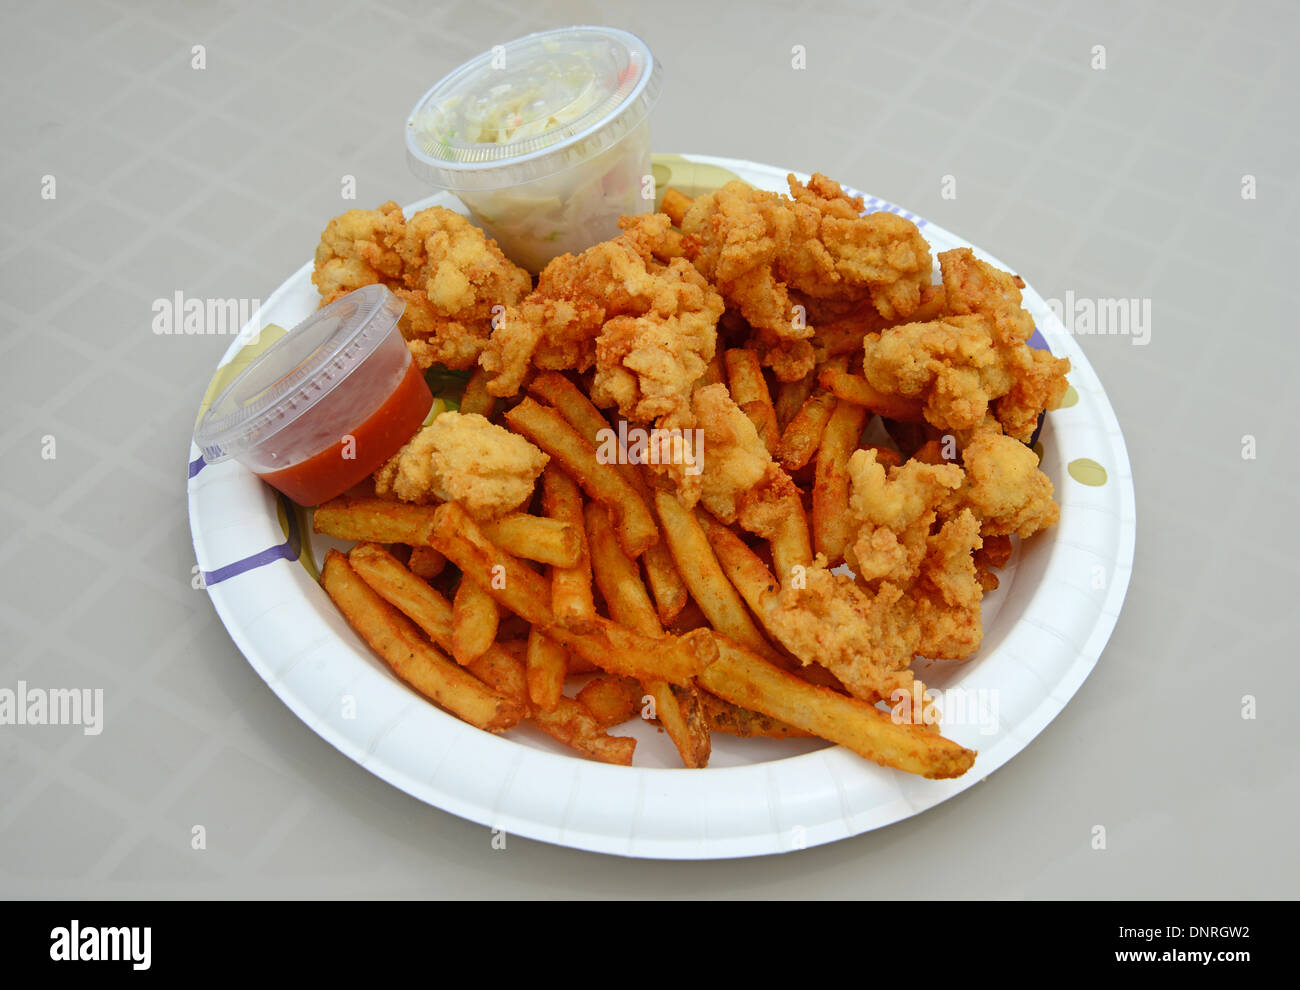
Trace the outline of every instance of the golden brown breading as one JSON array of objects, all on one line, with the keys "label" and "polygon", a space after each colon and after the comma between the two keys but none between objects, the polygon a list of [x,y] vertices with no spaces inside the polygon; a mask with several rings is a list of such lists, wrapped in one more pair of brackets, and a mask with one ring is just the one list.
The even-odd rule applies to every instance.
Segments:
[{"label": "golden brown breading", "polygon": [[931,658],[966,659],[977,651],[982,641],[981,603],[984,590],[972,554],[981,547],[980,521],[969,509],[963,509],[956,515],[946,520],[938,532],[929,537],[917,580],[908,591],[913,618],[919,630],[916,653]]},{"label": "golden brown breading", "polygon": [[924,402],[924,416],[931,425],[944,430],[972,429],[982,421],[992,400],[1009,392],[1012,380],[993,345],[988,318],[976,315],[950,317],[930,322],[900,324],[864,337],[863,371],[868,383],[882,392]]},{"label": "golden brown breading", "polygon": [[722,299],[687,261],[678,258],[656,275],[661,284],[650,301],[650,308],[641,316],[617,316],[605,323],[596,342],[596,371],[591,390],[592,401],[600,407],[617,406],[622,417],[646,423],[665,416],[681,416],[689,412],[692,385],[703,373],[716,350],[716,324],[724,309]]},{"label": "golden brown breading", "polygon": [[531,497],[536,481],[550,457],[522,437],[493,424],[481,415],[443,412],[417,434],[374,475],[375,495],[419,503],[454,500],[478,519],[492,519],[516,509]]},{"label": "golden brown breading", "polygon": [[873,448],[855,451],[847,463],[850,483],[849,521],[858,534],[846,552],[847,561],[864,584],[873,588],[884,580],[905,588],[915,581],[927,552],[931,528],[941,513],[954,502],[963,480],[962,468],[955,465],[929,465],[913,459],[887,471]]},{"label": "golden brown breading", "polygon": [[989,320],[988,330],[1008,379],[1008,389],[994,401],[994,413],[1007,434],[1020,440],[1029,441],[1043,411],[1058,408],[1067,386],[1066,375],[1071,367],[1068,359],[1056,358],[1045,351],[1029,347],[1027,342],[1034,329],[1033,318],[1023,309],[1020,289],[1014,277],[976,258],[971,250],[962,248],[943,252],[939,255],[948,311],[956,315],[979,314]]},{"label": "golden brown breading", "polygon": [[399,325],[420,368],[438,364],[457,369],[472,367],[487,341],[495,307],[511,306],[531,290],[531,277],[502,254],[497,245],[461,215],[440,207],[430,207],[405,221],[398,205],[390,201],[376,210],[351,210],[330,221],[321,237],[312,278],[321,295],[323,305],[354,289],[377,282],[386,285],[407,303]]},{"label": "golden brown breading", "polygon": [[696,198],[682,220],[686,254],[755,330],[756,348],[782,381],[795,381],[811,370],[813,361],[807,308],[791,294],[819,301],[818,310],[832,312],[850,302],[870,298],[880,314],[890,319],[904,318],[918,308],[923,287],[929,283],[932,264],[928,246],[913,223],[895,214],[880,212],[862,215],[863,200],[847,196],[837,183],[816,173],[806,186],[789,176],[790,198],[757,189],[735,180],[716,192]]},{"label": "golden brown breading", "polygon": [[[822,216],[818,234],[820,247],[803,243],[783,267],[792,285],[811,296],[851,298],[864,286],[880,315],[888,319],[906,318],[918,308],[923,287],[931,282],[932,262],[929,246],[913,222],[893,213],[881,211],[861,215],[865,205],[860,197],[848,197],[837,182],[815,172],[806,187],[790,176],[786,177],[793,200],[815,208]],[[827,280],[825,256],[829,256],[835,277]]]},{"label": "golden brown breading", "polygon": [[494,310],[499,314],[531,291],[532,283],[528,273],[505,258],[498,246],[461,215],[436,205],[411,216],[396,248],[403,261],[403,288],[396,291],[409,305],[401,327],[421,368],[437,363],[457,370],[472,367],[489,338]]},{"label": "golden brown breading", "polygon": [[325,305],[350,292],[369,284],[382,283],[390,286],[401,278],[403,264],[397,248],[405,226],[401,209],[395,202],[388,201],[375,210],[352,209],[330,220],[322,234],[316,251],[312,281],[321,296],[321,305]]},{"label": "golden brown breading", "polygon": [[961,493],[963,500],[981,517],[983,534],[993,536],[1016,534],[1023,539],[1059,521],[1059,507],[1053,498],[1054,490],[1051,481],[1041,469],[1033,451],[1018,440],[989,431],[979,431],[961,451],[966,480]]},{"label": "golden brown breading", "polygon": [[[627,225],[620,237],[596,245],[578,255],[561,255],[546,265],[533,292],[502,315],[479,361],[492,376],[487,387],[494,396],[515,395],[531,368],[589,370],[598,360],[597,341],[606,325],[621,316],[643,321],[632,327],[622,320],[614,325],[600,365],[601,387],[592,398],[603,405],[619,405],[625,415],[634,415],[645,400],[650,404],[637,418],[647,420],[681,405],[701,368],[714,354],[717,320],[724,308],[718,295],[689,263],[678,257],[663,265],[653,253],[664,245],[668,226],[652,216]],[[669,344],[665,353],[651,355],[652,343]]]},{"label": "golden brown breading", "polygon": [[819,555],[805,573],[803,581],[785,583],[779,594],[780,607],[765,612],[765,625],[783,645],[805,664],[815,662],[831,670],[854,696],[871,701],[889,697],[896,690],[909,688],[914,680],[909,668],[919,644],[921,629],[908,615],[907,603],[899,588],[885,582],[876,592],[866,592],[848,576],[828,571],[825,558]]},{"label": "golden brown breading", "polygon": [[967,431],[977,428],[990,411],[1006,434],[1027,442],[1036,427],[1041,412],[1058,406],[1065,390],[1069,361],[1029,347],[1026,342],[1033,330],[1033,318],[1022,308],[1020,291],[1013,277],[975,258],[968,249],[957,249],[939,254],[944,280],[944,303],[949,315],[934,320],[894,325],[864,336],[864,373],[870,384],[881,391],[923,401],[925,419],[940,430]]}]

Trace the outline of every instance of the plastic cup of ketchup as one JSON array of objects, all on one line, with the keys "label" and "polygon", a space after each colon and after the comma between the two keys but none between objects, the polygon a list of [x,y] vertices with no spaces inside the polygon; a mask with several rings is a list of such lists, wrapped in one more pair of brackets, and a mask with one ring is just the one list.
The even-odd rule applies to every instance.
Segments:
[{"label": "plastic cup of ketchup", "polygon": [[196,425],[195,441],[208,464],[233,458],[300,505],[313,506],[341,494],[361,482],[401,448],[422,425],[434,399],[397,326],[405,304],[381,284],[357,289],[314,313],[262,353],[218,395]]}]

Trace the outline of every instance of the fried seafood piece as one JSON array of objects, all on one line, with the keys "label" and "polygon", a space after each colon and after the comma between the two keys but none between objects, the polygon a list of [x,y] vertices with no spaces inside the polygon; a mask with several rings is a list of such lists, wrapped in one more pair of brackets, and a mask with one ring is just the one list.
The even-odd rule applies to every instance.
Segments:
[{"label": "fried seafood piece", "polygon": [[405,220],[397,204],[390,201],[375,210],[350,210],[329,221],[316,252],[313,280],[325,304],[366,284],[383,283],[407,303],[399,325],[415,359],[422,369],[438,363],[458,370],[473,366],[489,337],[494,307],[513,305],[531,290],[531,277],[503,255],[496,244],[461,215],[441,207],[430,207]]},{"label": "fried seafood piece", "polygon": [[916,631],[915,652],[934,658],[963,659],[975,653],[983,637],[980,611],[983,589],[972,554],[982,546],[979,516],[961,504],[964,476],[963,468],[950,464],[933,465],[914,460],[886,470],[873,448],[856,451],[849,461],[850,489],[849,517],[857,535],[845,554],[859,581],[871,593],[893,588],[903,593],[897,604]]},{"label": "fried seafood piece", "polygon": [[688,509],[701,502],[716,519],[728,524],[739,521],[744,529],[770,540],[792,514],[804,515],[799,491],[789,476],[775,461],[752,421],[735,402],[724,385],[716,384],[696,390],[691,398],[695,425],[702,433],[700,445],[702,464],[697,474],[690,475],[669,464],[670,473],[677,483],[677,496]]},{"label": "fried seafood piece", "polygon": [[435,363],[458,369],[472,368],[489,337],[494,308],[512,306],[531,291],[533,281],[526,271],[509,261],[494,242],[461,215],[436,205],[412,216],[395,248],[403,261],[403,288],[394,289],[408,303],[401,327],[417,363],[424,369]]},{"label": "fried seafood piece", "polygon": [[864,337],[864,374],[869,384],[881,392],[923,402],[924,417],[931,425],[944,430],[970,430],[982,422],[994,399],[1009,392],[1013,380],[991,338],[989,318],[979,315],[961,315],[928,322],[900,324]]},{"label": "fried seafood piece", "polygon": [[402,237],[405,225],[401,208],[390,200],[374,210],[351,209],[331,219],[323,232],[316,251],[312,281],[321,296],[321,305],[327,305],[343,295],[370,284],[382,283],[391,287],[400,282],[403,270],[403,260],[397,249]]},{"label": "fried seafood piece", "polygon": [[1059,507],[1053,498],[1054,492],[1052,482],[1040,468],[1037,457],[1032,450],[1019,441],[995,432],[985,430],[977,432],[961,451],[966,480],[961,491],[963,502],[975,511],[982,523],[981,530],[985,536],[1017,535],[1023,539],[1059,521]]},{"label": "fried seafood piece", "polygon": [[624,418],[648,423],[664,416],[679,416],[690,409],[692,387],[714,356],[717,342],[716,324],[724,309],[723,301],[689,262],[678,258],[656,276],[660,284],[643,316],[616,316],[605,323],[596,342],[596,370],[591,389],[592,402],[600,407],[616,406]]},{"label": "fried seafood piece", "polygon": [[933,465],[913,460],[887,470],[874,448],[854,451],[848,463],[850,489],[848,520],[856,535],[845,553],[847,561],[863,584],[873,588],[884,580],[902,587],[909,587],[918,576],[926,556],[932,527],[941,514],[955,506],[964,478],[963,468],[953,464]]},{"label": "fried seafood piece", "polygon": [[977,651],[982,641],[981,601],[984,589],[973,555],[982,545],[979,518],[967,508],[944,521],[938,532],[929,537],[918,576],[908,591],[912,620],[919,631],[916,653],[931,658],[966,659]]},{"label": "fried seafood piece", "polygon": [[816,173],[806,186],[789,176],[791,197],[763,191],[736,180],[693,201],[682,220],[686,254],[755,330],[760,349],[782,380],[795,380],[811,368],[811,345],[796,347],[786,342],[805,341],[814,334],[804,306],[795,302],[792,292],[829,303],[821,309],[835,311],[831,303],[870,299],[882,317],[904,319],[919,307],[922,287],[929,283],[932,264],[928,245],[910,220],[883,211],[862,216],[862,198],[847,196],[836,182]]},{"label": "fried seafood piece", "polygon": [[873,388],[923,401],[927,422],[941,429],[959,431],[975,430],[990,411],[1002,430],[1018,440],[1029,441],[1042,411],[1057,408],[1065,392],[1069,361],[1030,347],[1027,342],[1033,331],[1033,318],[1022,308],[1019,284],[1013,276],[977,259],[969,249],[955,249],[938,255],[943,277],[945,315],[936,319],[893,326],[864,336],[864,373]]},{"label": "fried seafood piece", "polygon": [[418,433],[374,475],[375,495],[417,503],[456,501],[473,516],[481,520],[493,519],[518,508],[532,496],[537,477],[551,458],[522,437],[496,425],[480,415],[444,411]]},{"label": "fried seafood piece", "polygon": [[[822,217],[818,233],[822,251],[811,245],[797,245],[785,267],[792,285],[811,296],[827,298],[860,295],[859,288],[866,287],[879,314],[887,319],[907,318],[919,307],[923,287],[930,283],[932,264],[929,246],[912,220],[884,211],[861,215],[865,205],[860,197],[849,197],[838,183],[816,172],[805,187],[791,175],[787,179],[793,201],[814,208]],[[834,278],[825,278],[826,264],[822,249],[832,262]]]},{"label": "fried seafood piece", "polygon": [[850,577],[827,570],[825,558],[819,555],[805,573],[805,581],[786,583],[762,612],[765,626],[785,648],[804,663],[816,662],[831,670],[854,696],[869,701],[887,698],[896,690],[912,688],[913,676],[909,669],[921,638],[922,626],[911,616],[911,606],[900,588],[884,582],[875,592],[863,589]]},{"label": "fried seafood piece", "polygon": [[[479,361],[489,375],[488,392],[501,397],[516,394],[531,368],[586,371],[596,364],[600,383],[593,388],[593,399],[601,405],[618,405],[625,416],[646,420],[678,408],[689,399],[690,387],[712,357],[716,346],[716,323],[723,310],[722,300],[688,261],[674,256],[665,264],[658,255],[670,256],[673,232],[664,217],[653,215],[624,222],[624,233],[576,255],[566,254],[552,260],[543,270],[535,290],[501,316]],[[609,338],[599,350],[598,341],[607,330]]]},{"label": "fried seafood piece", "polygon": [[994,412],[1006,433],[1018,439],[1029,441],[1042,411],[1058,408],[1067,386],[1066,376],[1070,367],[1068,359],[1056,358],[1046,351],[1029,347],[1027,342],[1034,329],[1033,318],[1022,307],[1021,283],[1013,276],[976,258],[969,249],[961,248],[939,254],[948,311],[954,314],[981,314],[990,320],[989,332],[1011,378],[1010,390],[994,402]]}]

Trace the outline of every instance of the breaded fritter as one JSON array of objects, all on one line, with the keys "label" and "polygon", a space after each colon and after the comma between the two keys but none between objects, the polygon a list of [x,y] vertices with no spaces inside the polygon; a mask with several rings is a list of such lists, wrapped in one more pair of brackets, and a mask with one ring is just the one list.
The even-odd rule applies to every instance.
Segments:
[{"label": "breaded fritter", "polygon": [[405,220],[397,204],[389,201],[376,210],[350,210],[329,222],[318,246],[312,279],[322,297],[322,305],[367,284],[383,283],[407,303],[399,326],[420,368],[437,364],[456,369],[471,368],[488,340],[494,312],[499,314],[529,292],[533,283],[527,272],[510,262],[484,233],[459,214],[435,205]]},{"label": "breaded fritter", "polygon": [[443,412],[419,432],[373,476],[376,495],[417,503],[456,501],[477,519],[493,519],[519,508],[532,496],[536,481],[550,457],[522,437],[496,425],[480,415]]}]

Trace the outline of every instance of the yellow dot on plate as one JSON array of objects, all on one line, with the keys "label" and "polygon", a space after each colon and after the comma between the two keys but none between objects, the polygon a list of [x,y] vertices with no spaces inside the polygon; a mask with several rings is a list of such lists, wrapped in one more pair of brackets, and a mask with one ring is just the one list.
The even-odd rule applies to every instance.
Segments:
[{"label": "yellow dot on plate", "polygon": [[1067,408],[1073,406],[1079,402],[1079,396],[1074,386],[1068,386],[1061,401],[1059,408]]},{"label": "yellow dot on plate", "polygon": [[1071,461],[1067,466],[1068,472],[1073,479],[1083,484],[1091,486],[1102,486],[1107,482],[1108,478],[1105,468],[1095,461],[1087,458],[1082,458]]}]

